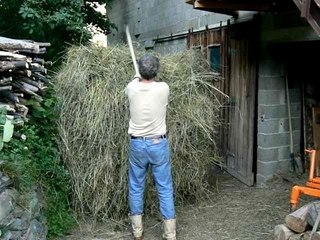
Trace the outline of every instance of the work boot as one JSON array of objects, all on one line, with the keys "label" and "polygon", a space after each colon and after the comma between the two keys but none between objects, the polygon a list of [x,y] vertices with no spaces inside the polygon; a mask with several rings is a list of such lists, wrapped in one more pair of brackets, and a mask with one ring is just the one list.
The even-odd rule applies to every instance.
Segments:
[{"label": "work boot", "polygon": [[168,240],[176,240],[176,219],[166,219],[168,220],[164,220],[163,225],[163,239]]},{"label": "work boot", "polygon": [[132,215],[128,216],[130,217],[132,225],[132,231],[134,239],[135,240],[142,240],[143,238],[143,230],[142,215]]}]

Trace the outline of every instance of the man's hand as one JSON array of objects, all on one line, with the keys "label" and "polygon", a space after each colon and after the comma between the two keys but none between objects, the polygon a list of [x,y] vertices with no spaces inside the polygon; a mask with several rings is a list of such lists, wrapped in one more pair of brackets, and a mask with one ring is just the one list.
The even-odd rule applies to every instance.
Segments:
[{"label": "man's hand", "polygon": [[135,74],[134,78],[132,79],[135,80],[136,79],[141,80],[141,78],[140,74]]}]

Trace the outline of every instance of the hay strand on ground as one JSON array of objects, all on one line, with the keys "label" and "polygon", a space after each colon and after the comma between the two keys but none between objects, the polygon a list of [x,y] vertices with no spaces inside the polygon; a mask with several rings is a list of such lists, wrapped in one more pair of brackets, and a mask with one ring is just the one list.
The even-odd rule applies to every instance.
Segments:
[{"label": "hay strand on ground", "polygon": [[[62,67],[56,76],[55,82],[57,94],[60,99],[60,117],[59,122],[61,142],[61,151],[71,173],[73,185],[74,205],[83,215],[90,214],[99,218],[110,218],[119,219],[128,214],[128,160],[129,138],[127,134],[129,115],[128,102],[124,92],[125,86],[135,74],[128,47],[119,45],[106,48],[90,47],[71,47]],[[217,93],[213,87],[213,83],[217,75],[209,71],[208,63],[191,51],[160,57],[161,71],[158,78],[167,82],[170,87],[170,100],[167,116],[167,126],[172,155],[176,203],[179,205],[201,199],[208,190],[205,178],[208,165],[220,160],[215,151],[215,134],[220,123],[219,118],[219,109],[221,105],[218,100]],[[146,212],[158,210],[157,197],[153,182],[149,180],[146,196]],[[137,58],[145,52],[137,51]]]}]

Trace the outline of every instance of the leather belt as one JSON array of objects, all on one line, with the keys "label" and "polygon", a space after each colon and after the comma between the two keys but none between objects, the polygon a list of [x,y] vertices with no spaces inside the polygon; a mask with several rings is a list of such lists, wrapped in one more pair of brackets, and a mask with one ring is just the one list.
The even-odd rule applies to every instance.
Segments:
[{"label": "leather belt", "polygon": [[160,139],[167,138],[167,136],[165,135],[161,135],[149,137],[137,136],[132,136],[131,134],[131,139],[143,139],[144,140],[157,139],[162,138]]}]

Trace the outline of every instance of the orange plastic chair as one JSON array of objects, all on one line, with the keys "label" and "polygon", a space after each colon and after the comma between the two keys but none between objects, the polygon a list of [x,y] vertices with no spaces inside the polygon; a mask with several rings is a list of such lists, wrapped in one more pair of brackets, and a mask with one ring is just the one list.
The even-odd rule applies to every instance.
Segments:
[{"label": "orange plastic chair", "polygon": [[310,169],[308,181],[306,182],[306,186],[299,186],[297,185],[292,188],[291,199],[291,209],[292,211],[296,210],[297,207],[299,202],[299,198],[301,194],[310,195],[308,196],[319,197],[320,199],[320,177],[316,176],[315,178],[315,170],[318,165],[316,161],[316,150],[306,150],[308,149],[304,150],[311,155]]}]

